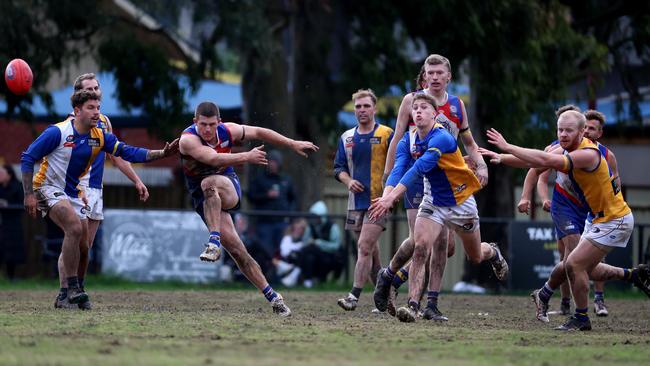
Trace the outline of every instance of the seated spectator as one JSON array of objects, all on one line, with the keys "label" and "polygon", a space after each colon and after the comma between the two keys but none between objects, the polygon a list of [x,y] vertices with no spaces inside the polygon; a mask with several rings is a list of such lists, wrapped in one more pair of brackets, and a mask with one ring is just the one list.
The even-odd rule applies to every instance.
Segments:
[{"label": "seated spectator", "polygon": [[329,220],[327,205],[322,201],[318,201],[310,207],[310,213],[316,216],[311,219],[306,231],[304,240],[305,245],[302,249],[299,264],[302,269],[305,287],[312,287],[315,281],[325,282],[329,274],[333,273],[334,280],[339,277],[343,269],[345,262],[345,255],[342,244],[341,231],[339,225]]},{"label": "seated spectator", "polygon": [[285,235],[282,239],[280,245],[280,250],[279,255],[273,260],[277,274],[281,279],[282,284],[287,287],[292,287],[297,284],[302,271],[300,265],[301,252],[304,245],[303,240],[308,222],[304,219],[295,219],[287,229]]}]

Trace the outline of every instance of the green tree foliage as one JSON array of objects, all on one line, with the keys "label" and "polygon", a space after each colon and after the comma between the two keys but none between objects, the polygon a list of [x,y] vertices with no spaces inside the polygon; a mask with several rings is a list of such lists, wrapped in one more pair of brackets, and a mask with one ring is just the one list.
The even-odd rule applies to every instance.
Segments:
[{"label": "green tree foliage", "polygon": [[34,95],[39,95],[51,108],[51,96],[43,89],[53,72],[59,69],[65,64],[74,61],[76,57],[80,56],[79,51],[75,46],[89,40],[96,31],[94,19],[97,18],[97,10],[93,5],[80,9],[78,1],[70,0],[51,1],[43,0],[2,0],[0,6],[0,64],[4,73],[4,68],[11,59],[22,58],[28,62],[34,75],[33,88],[27,96],[16,96],[9,91],[4,82],[0,83],[0,94],[7,103],[7,117],[16,114],[23,119],[29,120],[33,117],[30,108]]},{"label": "green tree foliage", "polygon": [[172,67],[164,51],[159,47],[153,44],[146,44],[125,34],[117,34],[102,42],[98,50],[100,65],[101,69],[113,73],[117,81],[117,96],[122,106],[129,110],[136,108],[141,110],[145,118],[149,118],[148,130],[165,139],[171,139],[177,127],[187,123],[185,96],[185,88],[190,88],[189,79],[181,80],[179,71]]}]

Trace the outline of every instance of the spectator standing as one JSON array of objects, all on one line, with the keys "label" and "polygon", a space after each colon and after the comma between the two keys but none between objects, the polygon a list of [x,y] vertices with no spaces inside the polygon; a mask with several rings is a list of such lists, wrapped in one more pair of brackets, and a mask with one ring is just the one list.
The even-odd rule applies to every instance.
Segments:
[{"label": "spectator standing", "polygon": [[[5,263],[7,276],[11,280],[15,279],[16,266],[25,262],[26,256],[23,234],[22,216],[22,212],[13,210],[4,209],[0,209],[0,264]],[[22,184],[19,182],[13,169],[8,163],[0,167],[0,208],[10,206],[23,205],[23,195]]]}]

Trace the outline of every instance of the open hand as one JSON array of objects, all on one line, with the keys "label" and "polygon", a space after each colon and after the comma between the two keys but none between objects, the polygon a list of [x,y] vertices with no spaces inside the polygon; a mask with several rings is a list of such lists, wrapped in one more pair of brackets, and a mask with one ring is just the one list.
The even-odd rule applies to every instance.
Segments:
[{"label": "open hand", "polygon": [[478,151],[478,152],[485,157],[487,157],[491,163],[495,164],[500,164],[501,160],[501,156],[497,153],[487,149],[480,147],[479,146]]},{"label": "open hand", "polygon": [[348,190],[354,193],[359,193],[364,191],[364,187],[362,183],[357,180],[352,179],[348,184]]},{"label": "open hand", "polygon": [[375,220],[381,219],[383,217],[389,212],[393,205],[393,200],[387,197],[380,197],[373,200],[371,205],[368,210],[369,218]]},{"label": "open hand", "polygon": [[319,147],[309,141],[301,141],[293,140],[291,147],[297,154],[307,158],[308,154],[308,152],[315,152],[319,150]]},{"label": "open hand", "polygon": [[180,140],[181,139],[177,138],[170,143],[166,143],[164,148],[163,151],[163,155],[166,157],[175,154],[179,151],[179,142]]},{"label": "open hand", "polygon": [[502,135],[502,134],[497,131],[496,129],[492,128],[486,132],[486,134],[488,138],[488,142],[494,145],[502,151],[508,151],[509,144]]}]

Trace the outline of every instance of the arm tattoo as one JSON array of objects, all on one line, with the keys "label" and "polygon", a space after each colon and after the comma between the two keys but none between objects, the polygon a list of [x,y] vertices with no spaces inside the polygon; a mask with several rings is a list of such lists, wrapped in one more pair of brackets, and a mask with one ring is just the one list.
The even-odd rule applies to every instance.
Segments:
[{"label": "arm tattoo", "polygon": [[147,162],[157,160],[165,157],[164,152],[164,150],[150,150],[147,152],[146,161]]},{"label": "arm tattoo", "polygon": [[23,188],[24,194],[32,194],[33,192],[33,172],[23,172],[22,174],[22,178]]}]

